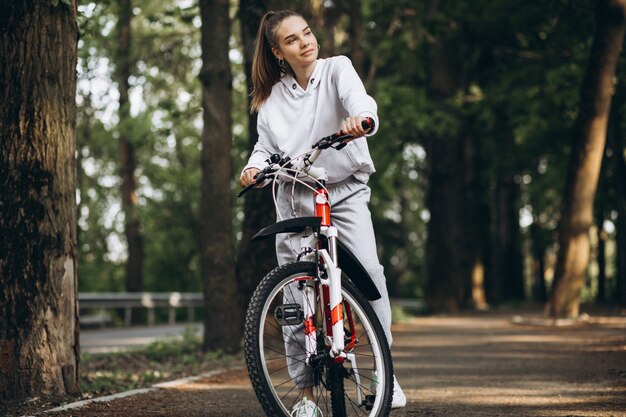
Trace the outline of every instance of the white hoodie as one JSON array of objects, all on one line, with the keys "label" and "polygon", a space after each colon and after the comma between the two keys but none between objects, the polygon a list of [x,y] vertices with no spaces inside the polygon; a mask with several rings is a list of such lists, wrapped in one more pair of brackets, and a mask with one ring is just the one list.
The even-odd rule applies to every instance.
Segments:
[{"label": "white hoodie", "polygon": [[[259,135],[258,141],[244,170],[254,167],[260,169],[266,166],[265,160],[273,154],[294,158],[309,150],[315,141],[339,130],[344,120],[349,116],[372,117],[375,122],[375,130],[367,136],[375,134],[379,126],[376,102],[367,93],[350,60],[343,55],[326,59],[319,59],[311,76],[307,90],[302,89],[293,76],[288,74],[282,77],[280,82],[275,84],[269,97],[259,110],[257,130]],[[328,149],[321,154],[314,165],[324,167],[328,172],[328,183],[337,183],[353,175],[364,184],[375,170],[365,138],[360,138],[351,142],[341,150]]]}]

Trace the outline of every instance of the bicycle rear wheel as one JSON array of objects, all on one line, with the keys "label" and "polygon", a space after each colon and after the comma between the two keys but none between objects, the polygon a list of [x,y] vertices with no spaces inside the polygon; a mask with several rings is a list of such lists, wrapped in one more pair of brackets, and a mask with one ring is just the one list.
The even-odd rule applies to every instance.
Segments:
[{"label": "bicycle rear wheel", "polygon": [[[316,264],[309,262],[294,262],[275,269],[262,280],[252,297],[246,317],[245,330],[245,350],[247,367],[256,394],[268,416],[289,417],[292,409],[303,398],[305,387],[313,390],[313,398],[307,398],[314,401],[325,416],[342,417],[387,417],[390,411],[393,371],[389,348],[381,326],[370,304],[348,279],[343,279],[342,291],[344,307],[344,322],[348,359],[342,362],[334,360],[330,355],[324,328],[319,297],[315,297],[316,302],[315,329],[317,353],[307,364],[304,337],[304,325],[301,319],[307,297],[303,297],[304,287],[314,288],[316,295],[319,285],[316,276]],[[349,344],[352,335],[347,314],[351,314],[354,324],[355,343]],[[372,380],[376,374],[377,384]]]}]

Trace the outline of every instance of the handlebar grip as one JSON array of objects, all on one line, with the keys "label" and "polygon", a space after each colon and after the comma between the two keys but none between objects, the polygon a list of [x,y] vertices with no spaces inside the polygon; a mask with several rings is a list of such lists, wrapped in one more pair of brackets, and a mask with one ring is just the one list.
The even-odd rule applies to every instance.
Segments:
[{"label": "handlebar grip", "polygon": [[361,124],[364,129],[372,131],[375,127],[375,122],[373,118],[369,117],[367,117],[367,118],[363,120]]}]

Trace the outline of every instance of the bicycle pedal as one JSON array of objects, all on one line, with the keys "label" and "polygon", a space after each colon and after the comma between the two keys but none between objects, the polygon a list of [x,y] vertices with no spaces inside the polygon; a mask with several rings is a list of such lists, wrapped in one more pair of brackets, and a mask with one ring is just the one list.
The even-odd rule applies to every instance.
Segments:
[{"label": "bicycle pedal", "polygon": [[298,325],[302,323],[304,319],[304,313],[300,304],[284,304],[276,307],[274,311],[274,316],[277,322],[281,326],[287,326]]}]

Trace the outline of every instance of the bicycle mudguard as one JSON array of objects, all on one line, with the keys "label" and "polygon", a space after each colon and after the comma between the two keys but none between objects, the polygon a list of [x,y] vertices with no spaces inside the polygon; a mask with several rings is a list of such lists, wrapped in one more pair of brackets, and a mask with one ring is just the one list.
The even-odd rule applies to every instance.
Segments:
[{"label": "bicycle mudguard", "polygon": [[253,236],[251,240],[260,240],[269,236],[282,233],[296,233],[303,232],[307,227],[311,227],[314,232],[319,232],[322,218],[320,217],[300,217],[286,220],[275,223],[262,229]]},{"label": "bicycle mudguard", "polygon": [[337,238],[337,254],[340,267],[361,292],[365,295],[368,300],[372,301],[380,299],[381,295],[370,276],[361,263],[351,251]]},{"label": "bicycle mudguard", "polygon": [[[370,276],[361,263],[351,251],[337,238],[337,254],[340,267],[361,292],[371,301],[380,299],[381,295]],[[296,233],[303,232],[307,227],[311,227],[312,231],[319,232],[321,225],[321,217],[300,217],[286,220],[273,224],[262,229],[253,236],[252,240],[260,240],[276,234],[285,233]]]}]

